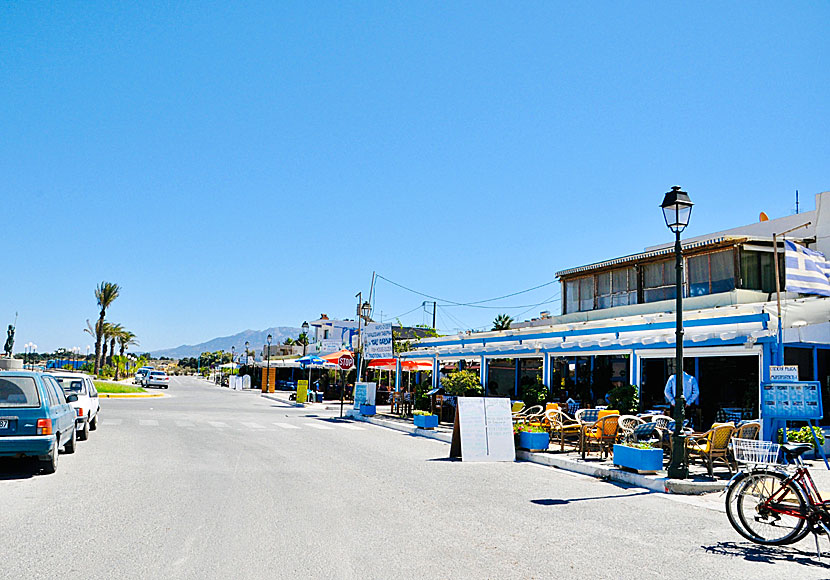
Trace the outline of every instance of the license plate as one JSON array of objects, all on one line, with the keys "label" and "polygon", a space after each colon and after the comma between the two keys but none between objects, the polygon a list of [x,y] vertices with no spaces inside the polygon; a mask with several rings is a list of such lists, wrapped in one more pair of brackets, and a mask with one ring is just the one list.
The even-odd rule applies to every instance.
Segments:
[{"label": "license plate", "polygon": [[8,429],[9,427],[9,421],[4,419],[2,420],[0,420],[0,429]]}]

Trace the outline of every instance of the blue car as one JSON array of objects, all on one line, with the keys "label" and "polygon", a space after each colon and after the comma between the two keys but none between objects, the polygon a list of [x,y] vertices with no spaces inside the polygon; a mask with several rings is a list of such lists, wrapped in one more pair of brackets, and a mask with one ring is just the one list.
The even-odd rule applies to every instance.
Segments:
[{"label": "blue car", "polygon": [[59,450],[62,446],[67,453],[74,453],[76,444],[75,433],[75,412],[70,403],[77,399],[77,395],[66,396],[54,377],[43,373],[19,371],[0,372],[0,456],[23,457],[34,457],[38,459],[40,468],[47,473],[54,473],[57,469]]}]

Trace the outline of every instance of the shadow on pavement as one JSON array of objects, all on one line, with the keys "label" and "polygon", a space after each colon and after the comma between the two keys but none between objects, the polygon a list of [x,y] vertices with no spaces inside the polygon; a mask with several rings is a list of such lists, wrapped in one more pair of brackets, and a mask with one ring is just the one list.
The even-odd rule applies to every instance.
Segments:
[{"label": "shadow on pavement", "polygon": [[33,477],[38,470],[34,460],[30,458],[0,458],[0,480],[28,479]]},{"label": "shadow on pavement", "polygon": [[752,543],[720,542],[711,546],[701,546],[708,553],[742,558],[748,561],[768,563],[772,564],[778,562],[792,562],[826,569],[830,569],[830,563],[818,559],[815,552],[808,552],[790,547],[757,545]]},{"label": "shadow on pavement", "polygon": [[537,499],[531,500],[529,502],[537,505],[550,506],[566,505],[572,503],[586,501],[625,498],[642,495],[649,495],[653,492],[647,491],[628,494],[610,495],[589,497],[566,499]]}]

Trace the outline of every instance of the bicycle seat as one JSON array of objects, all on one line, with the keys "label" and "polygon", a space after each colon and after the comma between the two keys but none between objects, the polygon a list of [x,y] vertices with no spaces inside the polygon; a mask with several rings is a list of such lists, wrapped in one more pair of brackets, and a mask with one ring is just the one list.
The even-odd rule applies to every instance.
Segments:
[{"label": "bicycle seat", "polygon": [[782,451],[788,462],[792,462],[802,454],[813,449],[813,445],[808,443],[786,443],[781,445]]}]

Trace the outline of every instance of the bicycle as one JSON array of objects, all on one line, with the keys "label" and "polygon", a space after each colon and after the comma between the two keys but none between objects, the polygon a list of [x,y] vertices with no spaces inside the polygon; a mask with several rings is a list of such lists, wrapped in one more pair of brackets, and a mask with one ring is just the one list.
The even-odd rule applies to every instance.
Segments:
[{"label": "bicycle", "polygon": [[[817,553],[821,558],[818,535],[824,533],[830,537],[830,500],[823,500],[808,470],[800,456],[813,447],[809,444],[789,443],[781,445],[766,441],[733,439],[733,452],[737,462],[747,464],[749,468],[739,471],[726,485],[726,513],[732,527],[743,537],[755,543],[766,545],[787,545],[801,540],[809,533],[814,533]],[[783,453],[787,466],[778,465],[779,450]]]}]

